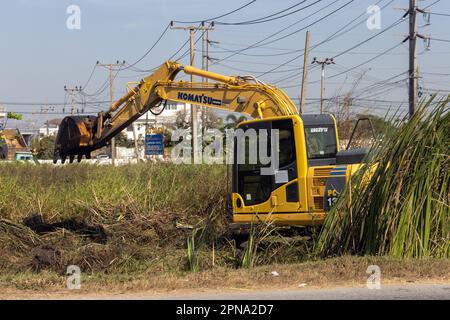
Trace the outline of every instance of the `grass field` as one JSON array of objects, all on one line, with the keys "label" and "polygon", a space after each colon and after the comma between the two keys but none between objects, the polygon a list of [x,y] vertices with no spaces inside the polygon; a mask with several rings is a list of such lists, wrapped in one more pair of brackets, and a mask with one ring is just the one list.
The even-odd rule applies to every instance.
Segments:
[{"label": "grass field", "polygon": [[156,164],[145,164],[114,167],[79,165],[56,167],[49,165],[27,165],[5,164],[0,166],[0,246],[3,253],[0,257],[0,270],[10,272],[45,269],[63,273],[67,264],[77,264],[85,271],[122,272],[152,266],[157,269],[184,269],[186,240],[195,227],[208,225],[208,232],[213,232],[219,236],[226,231],[227,219],[224,202],[226,189],[223,168],[219,166],[191,166]]},{"label": "grass field", "polygon": [[[235,268],[242,265],[242,255],[228,235],[228,227],[231,217],[225,210],[226,186],[224,182],[226,178],[225,168],[218,166],[193,166],[162,164],[144,164],[114,167],[83,165],[64,166],[12,164],[2,164],[0,170],[0,248],[3,253],[0,257],[0,272],[5,273],[53,271],[62,275],[70,264],[78,265],[85,272],[137,274],[141,272],[179,272],[201,270],[208,270],[213,266],[218,267]],[[251,266],[272,263],[291,263],[305,260],[310,254],[312,243],[302,237],[292,238],[289,245],[274,236],[260,242],[257,254],[252,259]],[[194,244],[195,251],[187,244]]]},{"label": "grass field", "polygon": [[277,230],[266,226],[256,228],[246,249],[238,250],[227,229],[231,217],[224,207],[227,192],[225,167],[202,165],[140,164],[115,167],[77,164],[61,166],[6,163],[0,165],[0,286],[29,289],[57,287],[64,283],[67,265],[79,265],[92,289],[99,285],[125,287],[155,288],[162,286],[179,288],[208,286],[217,287],[226,280],[227,285],[257,286],[274,269],[321,285],[327,281],[334,283],[364,277],[367,265],[375,261],[382,264],[388,278],[422,278],[448,281],[450,241],[449,189],[450,155],[449,113],[443,104],[433,112],[419,113],[417,117],[385,136],[378,152],[366,168],[373,173],[369,180],[364,170],[356,179],[351,192],[345,191],[320,230],[315,230],[307,236],[299,234],[287,238],[279,235]]}]

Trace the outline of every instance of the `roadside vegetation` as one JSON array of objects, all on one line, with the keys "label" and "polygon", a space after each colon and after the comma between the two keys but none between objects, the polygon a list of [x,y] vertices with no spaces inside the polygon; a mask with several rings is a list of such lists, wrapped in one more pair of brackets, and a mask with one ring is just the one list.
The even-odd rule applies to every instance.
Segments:
[{"label": "roadside vegetation", "polygon": [[231,268],[248,267],[273,263],[292,263],[306,260],[309,256],[311,244],[308,237],[293,237],[286,241],[272,226],[254,227],[254,242],[243,248],[238,248],[227,230],[232,217],[226,210],[225,168],[221,166],[198,165],[194,166],[159,163],[143,163],[116,167],[75,164],[63,166],[20,164],[0,164],[0,273],[37,272],[48,270],[61,274],[65,273],[67,265],[79,265],[84,273],[131,274],[151,270],[155,272],[196,272],[217,267]]},{"label": "roadside vegetation", "polygon": [[449,257],[450,253],[450,115],[446,100],[436,106],[432,107],[434,99],[423,104],[412,119],[399,125],[373,147],[371,159],[352,181],[353,187],[345,190],[335,207],[329,213],[318,240],[317,250],[321,256],[347,254],[370,255],[386,255],[400,257]]},{"label": "roadside vegetation", "polygon": [[77,264],[86,272],[124,272],[151,264],[156,268],[185,269],[184,261],[186,240],[194,228],[212,216],[221,216],[211,227],[219,235],[226,230],[225,197],[224,168],[217,166],[193,166],[162,164],[141,164],[116,167],[76,164],[69,166],[14,164],[1,164],[0,169],[0,266],[1,272],[50,269],[62,273],[68,264]]},{"label": "roadside vegetation", "polygon": [[[181,279],[211,279],[213,274],[226,280],[224,273],[249,275],[246,269],[268,270],[274,268],[290,274],[289,268],[308,268],[308,264],[326,265],[333,260],[337,265],[351,261],[349,269],[371,259],[399,263],[403,261],[413,269],[410,274],[439,274],[438,279],[448,279],[450,244],[450,217],[449,213],[450,177],[449,147],[450,143],[450,114],[445,102],[432,109],[430,100],[410,122],[397,122],[372,150],[372,157],[360,174],[352,178],[352,187],[343,193],[321,229],[296,229],[286,237],[284,231],[268,225],[255,225],[245,243],[241,246],[231,237],[227,227],[232,218],[226,209],[226,167],[217,165],[176,165],[164,163],[142,163],[117,167],[76,164],[62,166],[9,163],[0,164],[0,285],[15,286],[53,279],[53,285],[65,277],[67,265],[78,265],[91,281],[124,283],[151,275],[164,283]],[[423,271],[427,265],[438,266],[439,270]],[[340,277],[347,279],[346,272],[340,269]],[[366,172],[370,170],[373,174],[370,180]]]}]

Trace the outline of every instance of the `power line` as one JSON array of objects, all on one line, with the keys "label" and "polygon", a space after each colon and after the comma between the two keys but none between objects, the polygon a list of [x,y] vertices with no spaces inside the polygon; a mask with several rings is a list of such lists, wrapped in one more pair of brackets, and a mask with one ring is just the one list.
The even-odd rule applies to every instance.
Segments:
[{"label": "power line", "polygon": [[441,73],[427,72],[423,72],[423,71],[420,73],[425,74],[433,75],[442,76],[450,76],[450,73]]},{"label": "power line", "polygon": [[435,1],[429,5],[423,8],[423,9],[427,9],[431,7],[432,6],[433,6],[441,1],[442,0],[437,0]]},{"label": "power line", "polygon": [[[339,11],[343,9],[356,0],[351,0],[329,13],[322,17],[307,25],[288,34],[277,38],[267,42],[263,44],[265,45],[270,44],[284,39],[300,32],[324,20]],[[329,5],[328,5],[323,8],[325,8],[329,7]],[[307,16],[310,17],[311,15]]]},{"label": "power line", "polygon": [[[245,51],[265,45],[269,43],[272,43],[279,40],[277,40],[266,43],[263,42],[267,40],[274,37],[279,34],[303,21],[308,18],[313,16],[323,10],[330,6],[329,4],[323,7],[322,7],[309,15],[305,18],[299,20],[289,25],[258,41],[248,46],[247,47],[236,51],[224,58],[218,60],[220,61],[218,62],[223,61],[236,55],[241,53],[241,52]],[[331,6],[332,5],[340,1],[341,0],[336,0],[331,3]],[[301,30],[296,32],[299,32],[304,29],[303,27]],[[292,35],[296,33],[295,32],[290,34]]]},{"label": "power line", "polygon": [[389,26],[385,28],[381,31],[374,35],[368,38],[349,48],[334,56],[332,57],[335,58],[336,58],[364,44],[375,38],[380,35],[391,29],[399,24],[405,20],[402,19],[400,19],[396,21]]},{"label": "power line", "polygon": [[429,14],[433,15],[442,16],[450,17],[450,14],[446,13],[436,13],[430,12]]},{"label": "power line", "polygon": [[[341,31],[345,29],[355,21],[367,13],[363,12],[355,18],[350,21],[350,22],[346,24],[330,36],[324,40],[315,45],[312,49],[316,48],[324,43],[328,41],[333,40],[347,33],[355,28],[361,24],[365,22],[365,20],[360,21],[360,22],[348,29],[342,32]],[[295,69],[293,76],[288,76],[287,78],[283,78],[274,82],[275,84],[293,78],[291,79],[301,76]],[[275,54],[257,55],[248,54],[240,53],[241,55],[256,56],[272,56],[285,55],[286,53]],[[300,54],[289,61],[284,63],[282,66],[286,65],[290,62],[295,60],[303,56],[303,54]],[[392,3],[395,0],[391,0],[382,7],[383,9]],[[291,54],[300,51],[305,51],[301,49],[302,50],[292,50]],[[378,5],[385,0],[380,0],[375,4]],[[273,70],[271,73],[275,73]],[[313,67],[312,69],[314,69],[314,65]]]},{"label": "power line", "polygon": [[166,27],[154,43],[145,53],[143,56],[133,63],[126,66],[127,67],[121,68],[121,70],[125,70],[135,66],[137,64],[145,58],[156,46],[164,36],[169,28],[170,26],[170,24],[169,23]]},{"label": "power line", "polygon": [[346,73],[362,66],[375,60],[389,52],[395,49],[401,45],[401,43],[399,43],[397,44],[369,59],[355,66],[349,68],[339,73],[329,76],[328,79],[333,78]]},{"label": "power line", "polygon": [[[362,45],[380,35],[394,27],[403,21],[404,20],[400,19],[395,22],[386,28],[374,35],[345,50],[333,56],[332,58],[335,59],[340,56]],[[292,58],[276,67],[269,70],[261,74],[261,76],[265,75],[266,74],[271,73],[275,70],[303,56],[303,53],[293,58]],[[329,37],[325,40],[312,47],[311,50],[326,42],[335,35],[339,32],[339,31],[333,35]]]},{"label": "power line", "polygon": [[[107,77],[107,79],[105,81],[97,91],[91,94],[86,93],[86,92],[82,91],[79,93],[86,97],[97,97],[104,92],[110,87],[110,84],[111,80],[114,81],[121,70],[120,67],[114,70],[112,66],[110,69],[110,71],[116,71],[112,78],[111,77]],[[118,60],[116,64],[113,65],[120,66],[124,65],[127,63],[124,61],[121,63],[120,64]],[[99,61],[97,61],[97,65],[100,65]]]},{"label": "power line", "polygon": [[[400,46],[403,43],[399,43],[369,59],[364,61],[361,63],[357,65],[344,70],[344,71],[331,75],[328,79],[336,77],[349,72],[362,66],[375,60]],[[281,79],[279,80],[274,82],[275,84],[286,80],[287,79]],[[309,82],[311,83],[315,83],[320,81],[312,81],[314,82]],[[297,71],[297,69],[293,69],[293,71]],[[289,70],[284,70],[284,72],[285,72]],[[273,73],[277,71],[274,71],[270,73]],[[300,75],[296,75],[297,78]]]},{"label": "power line", "polygon": [[[242,45],[247,48],[239,50],[232,50],[216,45],[219,48],[223,49],[225,51],[210,51],[216,53],[230,53],[230,52],[245,56],[257,57],[261,57],[278,56],[288,55],[305,51],[301,49],[290,50],[286,52],[271,54],[257,54],[243,53],[244,50],[248,50],[256,48],[268,48],[264,45],[266,44],[258,45],[253,44],[252,46]],[[328,41],[333,40],[350,31],[366,21],[367,20],[363,20],[344,32],[340,33],[343,30],[353,23],[353,22],[366,14],[366,12],[364,12],[359,15],[330,36],[323,41],[315,45],[313,48],[316,48],[324,43]],[[286,30],[296,24],[306,19],[302,19],[288,26],[289,27],[284,28],[256,43],[257,44],[266,40]],[[380,9],[384,9],[389,5],[395,0],[391,0]],[[322,8],[311,14],[309,17],[319,12],[326,7],[322,7]],[[379,0],[375,5],[379,4],[386,0]],[[229,55],[228,57],[219,60],[219,61],[228,60]],[[333,4],[339,1],[339,0],[332,2]],[[303,56],[302,54],[295,58]]]},{"label": "power line", "polygon": [[293,11],[277,17],[274,17],[275,16],[290,10],[291,9],[302,4],[309,0],[304,0],[290,7],[273,14],[260,18],[257,19],[240,22],[225,22],[215,21],[216,24],[221,25],[232,25],[234,26],[247,25],[263,23],[279,19],[293,14],[301,11],[308,8],[317,3],[323,1],[321,0],[316,0],[315,2]]},{"label": "power line", "polygon": [[448,39],[433,38],[428,38],[431,40],[442,42],[448,42],[446,43],[450,42],[450,40]]},{"label": "power line", "polygon": [[[219,65],[227,68],[233,70],[237,71],[242,72],[253,74],[258,74],[262,73],[261,71],[244,69],[232,66],[219,62],[215,64],[218,65]],[[283,73],[290,72],[294,69],[289,69],[287,70],[281,70],[275,71],[272,73]],[[296,70],[301,67],[299,66],[294,70]]]},{"label": "power line", "polygon": [[[37,106],[46,105],[63,106],[67,103],[65,102],[16,102],[0,101],[1,106],[2,105],[21,106]],[[96,101],[86,102],[86,104],[101,104],[108,103],[111,101],[107,100],[105,101]],[[76,102],[77,104],[81,104],[83,102],[77,101]]]},{"label": "power line", "polygon": [[97,65],[98,64],[94,64],[94,65],[90,74],[87,80],[84,84],[82,88],[86,88],[89,83],[91,80],[95,72]]},{"label": "power line", "polygon": [[238,8],[226,13],[212,18],[200,20],[192,21],[187,21],[173,20],[173,22],[184,24],[188,24],[205,22],[210,21],[216,20],[221,18],[232,14],[238,11],[243,9],[257,1],[255,0],[253,0],[248,3]]}]

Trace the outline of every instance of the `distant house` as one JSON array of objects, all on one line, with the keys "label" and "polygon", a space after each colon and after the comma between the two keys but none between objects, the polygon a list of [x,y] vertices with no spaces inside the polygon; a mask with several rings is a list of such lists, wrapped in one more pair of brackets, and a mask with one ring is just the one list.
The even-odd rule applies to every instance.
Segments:
[{"label": "distant house", "polygon": [[61,123],[62,119],[52,119],[47,121],[46,121],[44,125],[39,128],[39,137],[51,136],[54,135],[56,136],[57,132],[58,132],[59,126]]},{"label": "distant house", "polygon": [[[189,113],[190,109],[190,104],[186,107],[184,104],[180,103],[171,102],[169,101],[161,114],[155,115],[149,111],[143,115],[131,124],[123,131],[126,135],[128,140],[134,140],[134,133],[138,139],[142,139],[145,135],[147,125],[149,128],[154,127],[158,127],[171,126],[175,125],[177,114],[177,112],[182,111],[186,108]],[[135,130],[135,133],[132,131]]]},{"label": "distant house", "polygon": [[31,160],[32,156],[30,150],[27,145],[25,140],[21,134],[19,129],[5,129],[0,132],[0,159],[7,160]]},{"label": "distant house", "polygon": [[6,109],[2,106],[0,106],[0,130],[2,130],[5,124],[5,123],[7,116]]}]

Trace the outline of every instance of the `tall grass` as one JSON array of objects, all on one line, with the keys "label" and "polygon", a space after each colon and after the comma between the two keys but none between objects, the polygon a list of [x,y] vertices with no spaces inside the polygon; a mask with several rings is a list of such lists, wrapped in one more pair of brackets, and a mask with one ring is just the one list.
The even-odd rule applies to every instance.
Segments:
[{"label": "tall grass", "polygon": [[436,104],[432,99],[423,103],[413,118],[398,125],[397,129],[385,135],[382,141],[372,149],[373,157],[353,180],[351,188],[346,188],[334,208],[330,211],[322,229],[315,250],[322,256],[351,253],[352,254],[387,255],[399,257],[449,257],[450,249],[450,209],[449,205],[450,189],[450,117],[448,99]]},{"label": "tall grass", "polygon": [[[0,163],[0,259],[0,270],[27,270],[35,264],[40,268],[48,268],[59,271],[69,264],[78,264],[83,270],[104,271],[136,270],[147,265],[164,270],[168,268],[182,270],[185,266],[181,263],[190,229],[208,220],[208,229],[220,235],[225,232],[230,216],[225,212],[226,186],[222,183],[225,172],[223,166],[154,164],[142,164],[117,167],[76,164],[58,167],[49,165],[33,165]],[[18,226],[24,231],[16,232],[14,226]]]},{"label": "tall grass", "polygon": [[198,230],[194,229],[191,236],[187,239],[187,257],[190,271],[193,272],[198,272],[199,268],[198,252],[197,252],[195,244],[196,243],[195,239],[197,231]]},{"label": "tall grass", "polygon": [[26,216],[32,213],[42,213],[47,222],[53,222],[67,217],[97,218],[113,220],[119,220],[131,215],[157,216],[165,212],[170,212],[174,218],[181,216],[191,224],[197,222],[191,218],[204,219],[211,211],[224,213],[224,200],[226,196],[226,186],[222,183],[225,172],[222,166],[195,165],[149,164],[128,165],[117,167],[76,164],[64,166],[15,164],[0,164],[0,218],[6,218],[15,221],[20,221]]},{"label": "tall grass", "polygon": [[247,263],[242,263],[241,256],[232,244],[227,231],[231,216],[225,211],[226,187],[224,183],[225,170],[223,166],[154,164],[142,164],[117,167],[76,164],[64,166],[15,164],[0,163],[0,272],[38,271],[46,269],[64,273],[67,265],[76,264],[85,272],[126,273],[183,272],[210,269],[214,267],[235,267],[279,263],[299,262],[306,245],[301,238],[293,245],[289,245],[273,232],[267,235],[261,230],[255,233],[255,242]]},{"label": "tall grass", "polygon": [[300,236],[294,232],[287,234],[283,234],[283,231],[293,231],[281,227],[277,227],[270,223],[266,223],[260,222],[251,226],[248,237],[240,261],[240,266],[244,268],[251,268],[257,265],[262,265],[275,262],[281,263],[290,262],[297,262],[305,260],[308,256],[310,247],[312,247],[309,237]]}]

